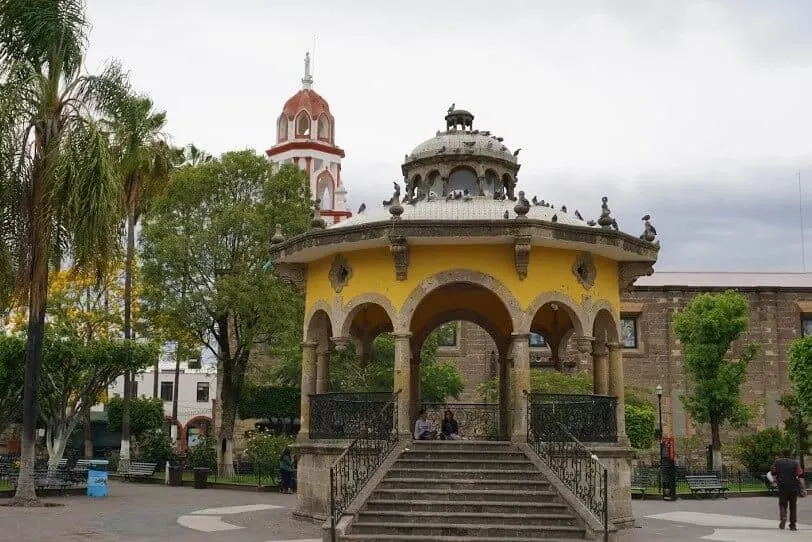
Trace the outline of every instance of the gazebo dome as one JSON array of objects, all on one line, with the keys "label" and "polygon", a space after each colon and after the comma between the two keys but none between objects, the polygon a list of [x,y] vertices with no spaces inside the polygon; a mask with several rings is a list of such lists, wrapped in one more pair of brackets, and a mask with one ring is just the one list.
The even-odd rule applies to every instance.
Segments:
[{"label": "gazebo dome", "polygon": [[422,159],[436,157],[444,154],[446,155],[463,157],[480,156],[495,158],[517,164],[518,160],[506,145],[496,139],[496,137],[473,131],[450,131],[440,133],[416,146],[407,157],[406,164]]}]

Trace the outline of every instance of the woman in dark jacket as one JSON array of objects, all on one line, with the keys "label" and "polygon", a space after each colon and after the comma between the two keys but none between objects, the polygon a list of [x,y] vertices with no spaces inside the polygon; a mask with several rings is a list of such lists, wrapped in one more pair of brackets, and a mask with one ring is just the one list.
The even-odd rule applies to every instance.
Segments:
[{"label": "woman in dark jacket", "polygon": [[442,423],[442,428],[441,435],[443,439],[454,440],[460,440],[459,429],[458,422],[454,418],[452,411],[446,410],[444,415],[444,419]]},{"label": "woman in dark jacket", "polygon": [[296,475],[291,453],[289,449],[285,449],[282,454],[279,462],[280,484],[280,492],[285,493],[293,493],[296,489]]}]

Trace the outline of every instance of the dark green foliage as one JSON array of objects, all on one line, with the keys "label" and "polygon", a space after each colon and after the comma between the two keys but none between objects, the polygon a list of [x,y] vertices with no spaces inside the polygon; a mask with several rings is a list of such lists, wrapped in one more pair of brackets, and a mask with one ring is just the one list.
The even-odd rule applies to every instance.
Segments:
[{"label": "dark green foliage", "polygon": [[139,454],[138,459],[143,462],[156,463],[158,470],[162,469],[167,461],[171,464],[176,463],[177,457],[173,448],[173,443],[171,438],[164,430],[147,432],[142,438],[139,444]]},{"label": "dark green foliage", "polygon": [[19,422],[21,415],[25,360],[25,341],[23,337],[0,334],[0,434],[11,423]]},{"label": "dark green foliage", "polygon": [[250,387],[245,389],[238,403],[238,412],[241,419],[278,417],[295,419],[300,415],[300,400],[301,394],[299,389],[294,387]]},{"label": "dark green foliage", "polygon": [[246,454],[256,470],[263,475],[269,475],[273,480],[277,479],[278,471],[278,467],[282,452],[293,443],[292,439],[283,435],[278,435],[268,432],[256,432],[249,437],[246,450]]},{"label": "dark green foliage", "polygon": [[812,430],[810,427],[810,418],[799,411],[798,401],[795,395],[785,395],[780,399],[779,404],[788,411],[788,416],[784,422],[785,431],[792,440],[797,450],[802,452],[805,455],[809,455],[812,450]]},{"label": "dark green foliage", "polygon": [[[160,398],[142,396],[130,399],[130,431],[138,439],[147,432],[153,432],[163,428],[165,416],[163,402]],[[106,407],[108,415],[108,430],[115,432],[121,431],[124,399],[117,395],[110,399]]]},{"label": "dark green foliage", "polygon": [[768,471],[777,455],[784,449],[795,450],[791,436],[777,428],[773,427],[761,431],[743,436],[738,441],[738,458],[745,467],[753,474],[762,475]]},{"label": "dark green foliage", "polygon": [[647,449],[651,448],[655,441],[656,418],[657,414],[651,405],[642,405],[625,403],[625,414],[626,430],[631,446],[638,449]]},{"label": "dark green foliage", "polygon": [[186,456],[186,465],[190,468],[207,468],[213,471],[217,469],[217,459],[216,442],[209,434],[199,440],[197,444],[189,449]]},{"label": "dark green foliage", "polygon": [[788,353],[789,367],[790,378],[797,398],[798,405],[806,418],[812,417],[812,336],[799,338],[791,343]]}]

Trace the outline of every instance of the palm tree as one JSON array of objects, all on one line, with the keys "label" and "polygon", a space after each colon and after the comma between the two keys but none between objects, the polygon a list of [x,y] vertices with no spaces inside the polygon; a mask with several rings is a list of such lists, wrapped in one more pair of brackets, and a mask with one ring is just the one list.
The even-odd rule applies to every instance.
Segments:
[{"label": "palm tree", "polygon": [[7,251],[17,272],[14,286],[21,304],[28,305],[27,352],[24,394],[21,469],[14,504],[29,505],[37,502],[34,484],[36,401],[41,367],[49,268],[68,256],[76,269],[103,268],[118,249],[118,231],[122,214],[119,179],[106,134],[95,118],[98,113],[111,109],[128,90],[127,78],[116,63],[112,63],[98,76],[85,75],[81,69],[88,27],[83,0],[0,0],[0,185],[4,186],[3,207],[12,212],[3,214],[3,230],[9,240]]},{"label": "palm tree", "polygon": [[[126,211],[126,243],[123,330],[125,339],[133,339],[132,327],[132,283],[135,252],[135,229],[140,217],[152,199],[166,187],[173,164],[178,160],[178,152],[169,146],[162,131],[166,123],[166,112],[155,111],[151,100],[147,96],[131,95],[112,112],[108,122],[111,128],[118,171],[122,180],[123,198]],[[119,472],[128,472],[130,463],[129,436],[129,400],[132,386],[130,374],[125,374],[124,406],[119,466]],[[156,365],[154,392],[157,396],[158,370]]]}]

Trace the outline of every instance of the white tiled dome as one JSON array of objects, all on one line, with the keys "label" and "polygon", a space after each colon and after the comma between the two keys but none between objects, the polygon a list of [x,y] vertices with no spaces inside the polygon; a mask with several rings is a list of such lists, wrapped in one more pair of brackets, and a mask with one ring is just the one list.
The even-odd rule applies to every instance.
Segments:
[{"label": "white tiled dome", "polygon": [[415,147],[407,158],[407,163],[419,159],[438,156],[464,156],[468,155],[487,156],[512,162],[517,164],[517,158],[502,142],[498,141],[495,137],[468,131],[452,131],[439,134]]}]

